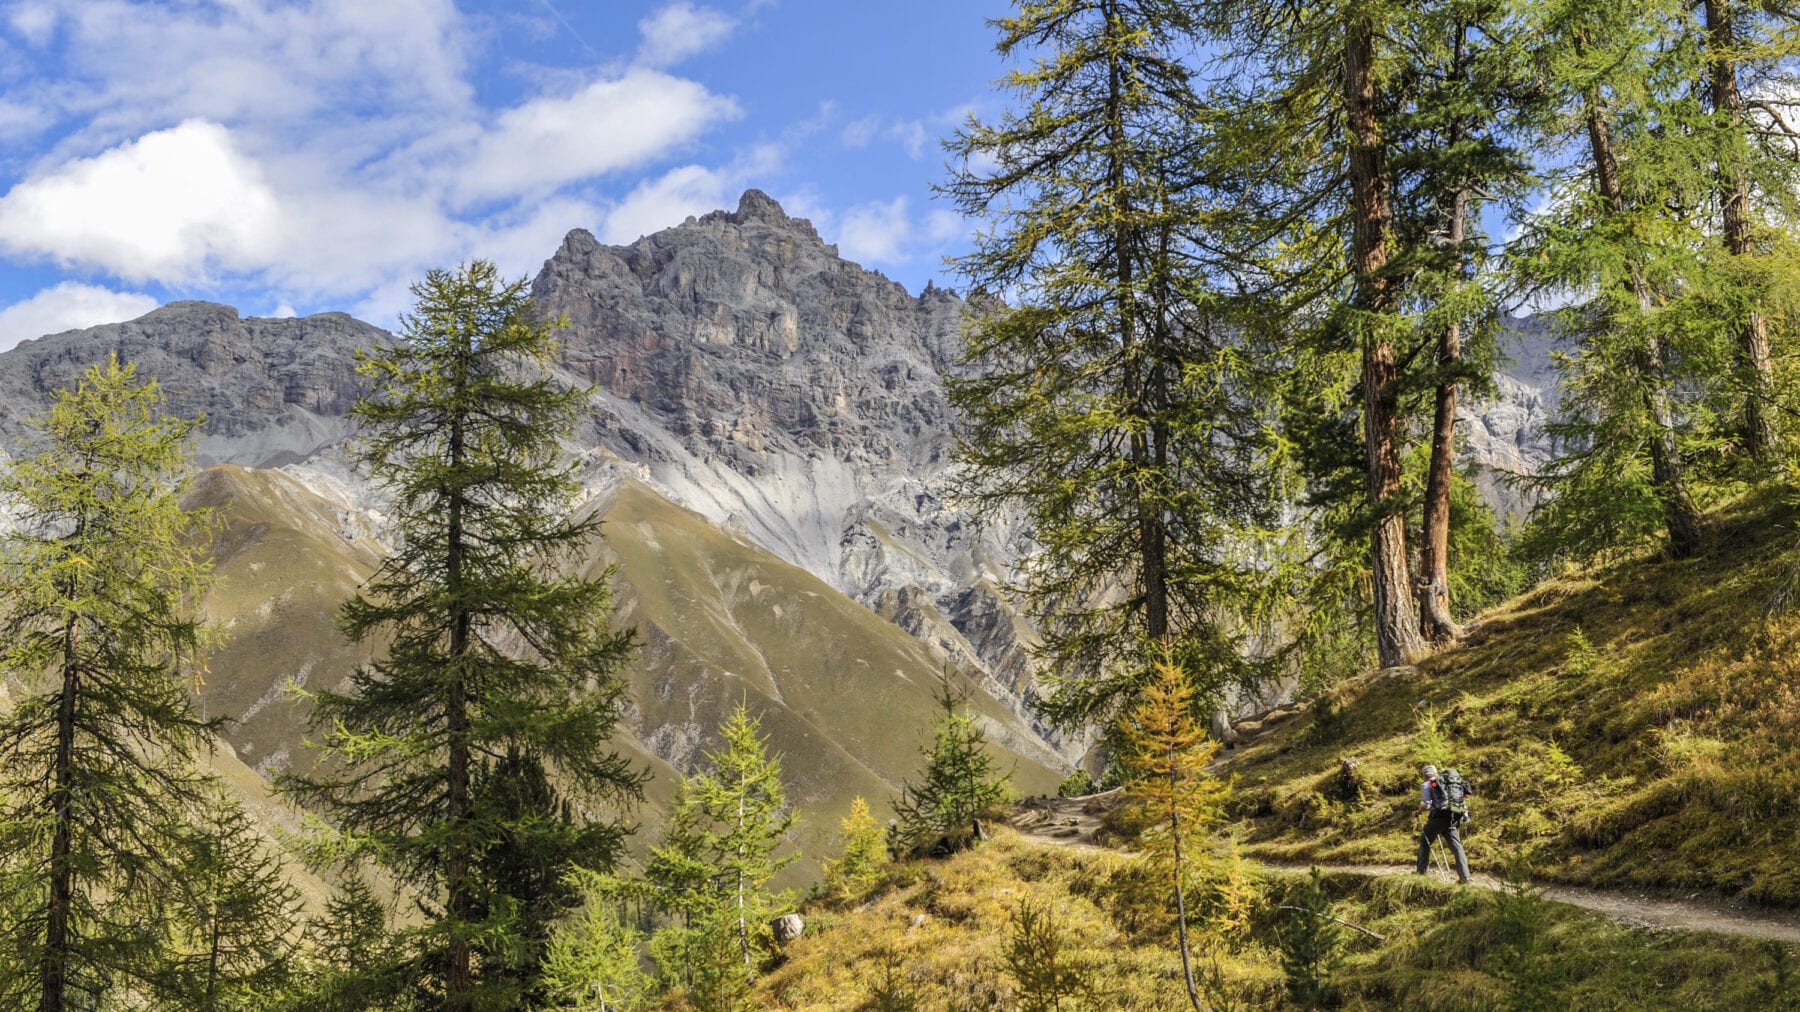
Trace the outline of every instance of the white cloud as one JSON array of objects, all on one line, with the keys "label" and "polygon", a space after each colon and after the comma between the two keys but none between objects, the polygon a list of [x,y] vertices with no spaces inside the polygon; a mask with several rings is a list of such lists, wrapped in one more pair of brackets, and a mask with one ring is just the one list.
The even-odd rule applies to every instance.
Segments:
[{"label": "white cloud", "polygon": [[889,130],[889,136],[897,141],[913,160],[921,159],[929,139],[929,135],[924,124],[917,120],[895,123]]},{"label": "white cloud", "polygon": [[686,217],[725,207],[732,201],[732,183],[727,172],[689,164],[672,170],[658,178],[640,183],[608,215],[600,237],[602,241],[611,244],[623,244],[684,221]]},{"label": "white cloud", "polygon": [[280,236],[281,210],[258,165],[238,150],[229,131],[214,123],[192,119],[170,129],[152,133],[91,158],[75,160],[46,175],[23,181],[0,199],[0,244],[15,252],[101,268],[126,279],[194,279],[214,260],[236,265],[263,263]]},{"label": "white cloud", "polygon": [[58,20],[57,10],[49,4],[41,2],[25,2],[13,7],[7,19],[12,30],[34,46],[41,47],[51,42]]},{"label": "white cloud", "polygon": [[881,123],[880,117],[870,116],[846,124],[840,132],[839,139],[844,146],[853,149],[861,149],[866,147],[874,138],[880,129]]},{"label": "white cloud", "polygon": [[907,208],[908,202],[904,195],[887,202],[875,202],[857,206],[845,213],[837,226],[838,244],[843,257],[862,263],[897,263],[908,259],[905,251],[912,241],[914,232]]},{"label": "white cloud", "polygon": [[180,118],[203,118],[243,127],[252,123],[287,123],[351,105],[376,110],[390,128],[396,119],[467,111],[472,93],[466,76],[473,40],[453,0],[235,0],[207,3],[134,2],[130,0],[90,0],[66,7],[61,21],[67,65],[57,68],[65,85],[58,94],[66,113],[92,118],[90,129],[114,141]]},{"label": "white cloud", "polygon": [[73,282],[62,282],[0,311],[0,350],[11,348],[21,341],[68,330],[133,319],[155,309],[159,302],[147,294],[114,291],[101,287]]},{"label": "white cloud", "polygon": [[688,0],[677,0],[638,22],[643,38],[636,61],[647,67],[666,68],[713,48],[725,39],[737,25],[736,19],[719,11],[697,6]]},{"label": "white cloud", "polygon": [[511,196],[535,187],[550,187],[640,165],[698,137],[707,128],[740,115],[740,109],[732,99],[715,95],[699,83],[636,67],[620,77],[596,80],[572,95],[537,98],[502,114],[493,130],[483,138],[469,165],[459,174],[464,196],[471,199]]},{"label": "white cloud", "polygon": [[966,238],[972,230],[972,222],[959,214],[939,208],[932,211],[925,217],[925,236],[928,242],[940,246]]},{"label": "white cloud", "polygon": [[700,215],[714,210],[734,208],[741,193],[780,171],[788,149],[781,143],[769,143],[757,146],[726,166],[710,168],[697,165],[682,166],[640,183],[612,209],[598,235],[604,243],[622,244],[683,222],[687,217]]}]

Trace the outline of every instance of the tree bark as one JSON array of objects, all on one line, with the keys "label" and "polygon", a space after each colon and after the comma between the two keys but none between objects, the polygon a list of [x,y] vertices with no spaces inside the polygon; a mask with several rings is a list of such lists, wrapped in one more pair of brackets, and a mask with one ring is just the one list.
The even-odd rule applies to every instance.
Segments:
[{"label": "tree bark", "polygon": [[[1652,462],[1652,482],[1662,501],[1671,554],[1679,559],[1694,555],[1700,548],[1701,528],[1699,513],[1687,491],[1665,372],[1666,366],[1657,337],[1647,333],[1643,346],[1633,354],[1634,368],[1652,426],[1649,448]],[[1586,121],[1598,184],[1603,198],[1612,214],[1623,214],[1626,209],[1609,127],[1597,96],[1590,92],[1585,98]],[[1642,314],[1648,316],[1654,307],[1653,296],[1641,271],[1634,268],[1629,282]]]},{"label": "tree bark", "polygon": [[1186,917],[1182,840],[1179,813],[1183,786],[1181,781],[1182,763],[1178,750],[1171,748],[1169,752],[1171,792],[1169,814],[1174,862],[1175,892],[1178,918],[1178,937],[1185,983],[1190,1002],[1195,1012],[1203,1012],[1203,1006],[1197,986],[1191,959]]},{"label": "tree bark", "polygon": [[[1745,388],[1741,432],[1744,449],[1758,463],[1768,463],[1778,436],[1776,414],[1772,409],[1773,380],[1768,325],[1758,306],[1751,307],[1738,333],[1738,364]],[[1704,6],[1708,41],[1711,102],[1715,114],[1726,116],[1734,130],[1742,130],[1744,108],[1733,51],[1736,41],[1730,0],[1705,0]],[[1755,256],[1750,182],[1740,167],[1730,163],[1730,150],[1722,148],[1718,171],[1724,235],[1728,249],[1733,258]]]},{"label": "tree bark", "polygon": [[[1424,636],[1435,645],[1443,645],[1460,635],[1461,627],[1451,618],[1448,577],[1448,550],[1451,490],[1454,479],[1455,428],[1459,383],[1454,377],[1462,357],[1462,332],[1460,320],[1451,320],[1440,334],[1436,360],[1441,373],[1436,389],[1433,435],[1423,509],[1419,599]],[[1457,268],[1461,270],[1461,248],[1466,238],[1467,190],[1460,186],[1454,191],[1447,214],[1447,241],[1457,252]]]},{"label": "tree bark", "polygon": [[1349,171],[1351,183],[1352,251],[1355,286],[1352,304],[1358,318],[1355,329],[1361,344],[1364,430],[1369,506],[1376,513],[1370,534],[1377,648],[1384,668],[1409,663],[1425,650],[1413,604],[1404,518],[1391,504],[1400,487],[1402,430],[1396,387],[1398,371],[1393,344],[1379,329],[1379,318],[1393,309],[1395,293],[1386,269],[1392,220],[1373,66],[1373,31],[1365,16],[1351,16],[1346,25],[1344,83],[1347,120],[1350,132]]},{"label": "tree bark", "polygon": [[[457,1012],[473,1008],[471,951],[467,933],[473,916],[471,875],[472,851],[468,833],[471,814],[469,723],[465,661],[470,647],[471,618],[462,597],[462,573],[465,562],[463,515],[465,504],[461,487],[450,489],[447,513],[447,538],[446,581],[451,610],[449,655],[452,672],[446,702],[448,757],[446,816],[450,828],[447,850],[447,912],[450,929],[445,1008]],[[464,449],[464,420],[459,413],[451,417],[447,466],[453,475],[461,468]],[[464,383],[465,377],[458,375],[454,381]]]},{"label": "tree bark", "polygon": [[[68,967],[71,957],[70,926],[74,876],[72,854],[74,776],[74,743],[80,670],[76,655],[78,643],[78,621],[72,617],[65,619],[63,642],[63,676],[57,723],[57,753],[50,804],[54,823],[49,869],[49,900],[46,914],[45,947],[41,963],[41,1012],[62,1012],[66,1007]],[[72,577],[67,596],[74,598],[76,591]]]}]

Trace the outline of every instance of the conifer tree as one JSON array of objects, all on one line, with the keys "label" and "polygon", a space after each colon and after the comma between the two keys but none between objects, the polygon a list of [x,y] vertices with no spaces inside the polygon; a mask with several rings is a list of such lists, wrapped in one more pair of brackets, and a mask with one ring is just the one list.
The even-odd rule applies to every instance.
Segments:
[{"label": "conifer tree", "polygon": [[[517,1000],[518,981],[492,953],[523,940],[511,916],[519,903],[481,862],[493,846],[540,853],[539,841],[567,834],[564,822],[481,801],[505,762],[538,762],[551,772],[551,797],[567,792],[604,804],[638,799],[642,775],[607,745],[625,689],[617,671],[632,647],[632,634],[608,631],[612,599],[606,582],[570,574],[571,564],[595,534],[598,521],[571,515],[577,484],[573,466],[558,464],[560,442],[582,401],[582,392],[560,386],[546,371],[555,346],[525,295],[524,281],[503,282],[492,264],[477,260],[455,271],[433,270],[412,289],[417,301],[395,346],[360,355],[359,370],[375,387],[352,411],[362,426],[360,459],[391,499],[397,550],[339,617],[354,642],[385,641],[385,656],[352,674],[350,691],[317,693],[311,720],[323,734],[326,761],[313,776],[287,778],[289,790],[334,819],[350,850],[365,849],[426,898],[428,917],[420,941],[435,953],[430,965],[448,1010]],[[624,830],[597,817],[591,826],[611,852]],[[478,967],[476,948],[490,950]]]},{"label": "conifer tree", "polygon": [[1153,814],[1157,823],[1142,838],[1147,854],[1157,867],[1158,877],[1172,884],[1178,939],[1188,996],[1196,1012],[1203,1008],[1189,939],[1190,903],[1194,882],[1201,879],[1210,851],[1203,836],[1222,822],[1230,785],[1208,773],[1206,767],[1218,753],[1219,743],[1207,741],[1202,727],[1194,720],[1195,700],[1187,678],[1169,658],[1157,662],[1155,680],[1144,688],[1142,701],[1123,722],[1121,739],[1129,748],[1134,777],[1129,792]]},{"label": "conifer tree", "polygon": [[962,166],[941,189],[966,215],[993,223],[955,265],[972,286],[971,304],[980,308],[966,336],[963,371],[948,386],[963,419],[957,453],[971,468],[966,492],[984,517],[1023,508],[1040,549],[1024,558],[1019,583],[1043,637],[1043,669],[1052,673],[1042,712],[1064,727],[1105,726],[1128,705],[1148,666],[1149,645],[1174,636],[1209,696],[1261,674],[1239,647],[1241,611],[1255,611],[1267,572],[1248,561],[1273,511],[1256,398],[1246,395],[1251,365],[1213,287],[1187,175],[1198,136],[1192,79],[1190,5],[1172,0],[1025,0],[1015,16],[998,19],[999,54],[1033,61],[1004,78],[1020,107],[986,123],[972,120],[947,143]]},{"label": "conifer tree", "polygon": [[616,910],[612,886],[608,879],[578,866],[571,870],[568,886],[584,898],[581,906],[556,926],[544,960],[544,979],[548,996],[546,1007],[594,1012],[628,1012],[649,1007],[655,995],[654,980],[640,968],[638,949],[643,934],[622,920]]},{"label": "conifer tree", "polygon": [[177,905],[180,912],[177,931],[164,958],[171,991],[185,995],[183,1006],[199,1012],[262,1009],[286,990],[293,972],[301,920],[299,893],[289,880],[287,865],[256,832],[242,806],[224,796],[213,797],[179,842],[183,884]]},{"label": "conifer tree", "polygon": [[307,924],[307,958],[300,988],[288,1007],[300,1012],[406,1012],[428,1006],[419,987],[418,957],[402,934],[389,928],[388,913],[363,876],[352,870],[341,879],[336,892],[329,899],[323,916]]},{"label": "conifer tree", "polygon": [[707,768],[683,780],[660,844],[652,849],[645,876],[652,898],[666,911],[680,915],[680,922],[658,932],[651,949],[667,976],[681,980],[696,1006],[709,1010],[736,1009],[772,952],[771,920],[791,905],[790,895],[769,892],[768,882],[799,855],[776,853],[795,822],[781,780],[780,761],[768,755],[759,722],[740,703],[720,729],[725,747],[707,755]]},{"label": "conifer tree", "polygon": [[1407,264],[1407,301],[1417,319],[1407,385],[1431,390],[1429,456],[1424,481],[1416,590],[1423,636],[1433,645],[1444,645],[1460,631],[1452,612],[1452,587],[1463,581],[1451,575],[1452,503],[1456,495],[1457,420],[1459,396],[1491,390],[1502,286],[1481,223],[1483,210],[1504,202],[1519,203],[1532,183],[1531,166],[1520,145],[1538,102],[1528,37],[1509,0],[1442,0],[1412,7],[1393,36],[1398,96],[1387,100],[1399,107],[1390,118],[1395,182],[1395,243]]},{"label": "conifer tree", "polygon": [[1342,933],[1336,921],[1331,918],[1331,903],[1318,867],[1311,869],[1309,880],[1294,889],[1287,904],[1281,906],[1289,913],[1288,922],[1280,936],[1280,955],[1288,999],[1298,1008],[1315,1009],[1328,1007],[1332,989],[1329,982],[1341,959]]},{"label": "conifer tree", "polygon": [[985,735],[976,719],[965,712],[966,694],[956,691],[946,673],[936,694],[941,712],[931,740],[919,746],[926,763],[920,783],[905,782],[893,806],[897,817],[889,832],[888,849],[893,856],[915,855],[941,842],[953,847],[965,845],[974,837],[975,821],[1011,800],[1010,771],[1001,772],[995,759],[989,753]]},{"label": "conifer tree", "polygon": [[161,389],[115,358],[90,368],[36,421],[42,448],[0,476],[0,498],[13,508],[20,525],[0,549],[0,659],[14,705],[0,713],[0,892],[11,901],[0,905],[0,1007],[49,1011],[99,1006],[105,995],[129,992],[175,1004],[161,958],[173,941],[187,871],[182,865],[186,824],[208,802],[209,782],[196,766],[219,722],[202,719],[190,701],[189,682],[205,635],[190,608],[211,567],[203,545],[204,517],[180,506],[190,467],[189,443],[200,421],[165,416]]},{"label": "conifer tree", "polygon": [[1691,556],[1700,548],[1702,523],[1683,440],[1703,428],[1698,401],[1676,402],[1683,381],[1704,386],[1717,352],[1709,346],[1717,330],[1694,326],[1692,294],[1706,240],[1701,222],[1680,210],[1704,200],[1711,181],[1690,175],[1692,124],[1683,102],[1671,100],[1672,79],[1689,76],[1684,62],[1666,58],[1655,43],[1684,12],[1675,2],[1627,9],[1573,3],[1545,6],[1542,25],[1559,114],[1545,124],[1549,142],[1570,141],[1576,157],[1571,168],[1553,180],[1553,208],[1529,220],[1512,252],[1517,273],[1526,283],[1579,294],[1575,302],[1556,313],[1564,332],[1579,339],[1576,352],[1565,358],[1563,418],[1551,428],[1564,450],[1539,479],[1556,497],[1535,520],[1558,546],[1582,555],[1662,526],[1672,556]]},{"label": "conifer tree", "polygon": [[[1800,13],[1778,4],[1746,3],[1739,0],[1705,0],[1701,5],[1706,87],[1710,118],[1705,134],[1713,149],[1702,162],[1716,174],[1718,239],[1724,256],[1718,268],[1718,293],[1708,300],[1715,315],[1734,331],[1733,394],[1738,438],[1747,454],[1760,465],[1771,463],[1780,435],[1781,408],[1774,373],[1769,307],[1782,274],[1792,277],[1793,240],[1774,224],[1793,224],[1796,198],[1794,141],[1800,134],[1776,102],[1783,69],[1791,76],[1791,61],[1800,50]],[[1747,74],[1763,94],[1746,96],[1742,81]],[[1785,271],[1770,264],[1777,259],[1789,262]]]},{"label": "conifer tree", "polygon": [[878,875],[887,858],[883,832],[863,798],[859,796],[853,800],[851,811],[841,821],[843,848],[840,858],[826,862],[825,869],[828,887],[847,898],[857,895]]}]

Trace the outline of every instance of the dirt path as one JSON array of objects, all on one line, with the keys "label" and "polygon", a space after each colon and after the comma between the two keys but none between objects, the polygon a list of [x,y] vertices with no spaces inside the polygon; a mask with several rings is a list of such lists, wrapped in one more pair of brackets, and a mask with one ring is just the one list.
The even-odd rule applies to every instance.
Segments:
[{"label": "dirt path", "polygon": [[[1549,900],[1582,907],[1631,925],[1654,928],[1700,930],[1800,944],[1800,914],[1734,906],[1730,902],[1696,894],[1683,899],[1657,897],[1653,893],[1598,889],[1554,884],[1539,884],[1535,887]],[[1385,876],[1417,873],[1412,865],[1318,865],[1322,872]],[[1495,892],[1503,888],[1503,882],[1494,876],[1476,872],[1470,885]],[[1261,862],[1267,867],[1306,872],[1312,865]],[[1441,881],[1454,882],[1454,876],[1435,870],[1429,874]]]},{"label": "dirt path", "polygon": [[[1699,930],[1800,944],[1800,912],[1783,912],[1741,907],[1727,901],[1697,894],[1681,899],[1660,897],[1646,891],[1609,890],[1541,883],[1537,887],[1546,899],[1589,909],[1629,925],[1652,928]],[[1115,850],[1095,841],[1095,832],[1101,828],[1104,814],[1120,801],[1118,791],[1082,798],[1034,798],[1019,802],[1009,823],[1028,839],[1084,850]],[[1322,872],[1385,876],[1416,873],[1412,865],[1319,865]],[[1498,891],[1504,884],[1492,875],[1475,873],[1472,887]],[[1311,865],[1262,862],[1266,867],[1305,872]],[[1455,878],[1434,869],[1431,875],[1447,882]]]}]

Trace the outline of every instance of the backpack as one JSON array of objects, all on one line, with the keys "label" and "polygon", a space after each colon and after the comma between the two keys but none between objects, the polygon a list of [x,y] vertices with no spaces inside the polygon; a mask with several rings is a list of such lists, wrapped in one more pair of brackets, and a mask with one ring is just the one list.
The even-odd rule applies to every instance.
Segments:
[{"label": "backpack", "polygon": [[1466,818],[1468,814],[1468,799],[1473,793],[1470,786],[1457,770],[1449,769],[1440,776],[1433,798],[1432,811],[1446,811],[1459,818]]}]

